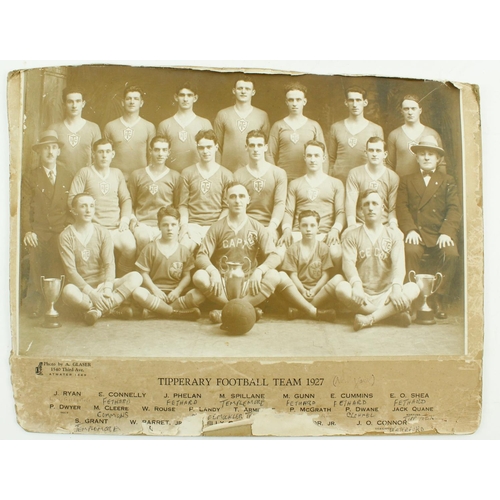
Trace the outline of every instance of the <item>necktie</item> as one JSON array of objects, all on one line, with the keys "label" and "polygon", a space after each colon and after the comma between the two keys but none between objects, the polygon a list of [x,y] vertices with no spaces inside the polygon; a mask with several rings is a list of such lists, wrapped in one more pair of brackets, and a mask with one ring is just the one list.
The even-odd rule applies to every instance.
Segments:
[{"label": "necktie", "polygon": [[55,176],[54,172],[50,170],[48,173],[48,176],[49,180],[53,186],[55,183]]}]

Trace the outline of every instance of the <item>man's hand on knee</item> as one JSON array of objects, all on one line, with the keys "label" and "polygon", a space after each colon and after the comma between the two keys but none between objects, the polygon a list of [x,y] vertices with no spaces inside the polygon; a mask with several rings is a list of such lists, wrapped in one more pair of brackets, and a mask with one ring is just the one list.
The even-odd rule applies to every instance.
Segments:
[{"label": "man's hand on knee", "polygon": [[454,243],[452,239],[448,236],[444,234],[441,234],[438,239],[437,242],[438,247],[441,249],[448,246],[454,246]]},{"label": "man's hand on knee", "polygon": [[251,295],[254,296],[261,292],[261,283],[263,275],[262,269],[256,268],[250,277],[248,283],[249,290]]},{"label": "man's hand on knee", "polygon": [[405,241],[405,243],[408,243],[417,245],[422,243],[422,239],[420,235],[417,231],[413,230],[407,234]]}]

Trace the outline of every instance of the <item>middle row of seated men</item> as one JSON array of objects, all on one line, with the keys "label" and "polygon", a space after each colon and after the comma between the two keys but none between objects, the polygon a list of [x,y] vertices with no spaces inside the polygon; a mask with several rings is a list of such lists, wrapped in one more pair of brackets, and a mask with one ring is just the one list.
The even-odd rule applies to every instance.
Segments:
[{"label": "middle row of seated men", "polygon": [[[199,161],[179,174],[165,166],[170,144],[166,138],[157,135],[150,143],[151,165],[131,173],[127,184],[121,170],[109,167],[114,156],[113,144],[107,138],[96,141],[93,147],[94,165],[80,169],[72,182],[68,199],[75,222],[63,231],[60,238],[61,255],[69,281],[63,295],[65,302],[86,310],[85,320],[91,325],[104,313],[116,308],[131,295],[146,310],[164,316],[199,318],[198,306],[207,298],[221,306],[226,302],[221,275],[224,259],[237,262],[251,261],[246,298],[256,307],[276,291],[291,305],[290,318],[304,315],[333,322],[335,315],[332,305],[336,297],[356,311],[354,329],[363,328],[398,312],[401,324],[409,326],[408,307],[418,294],[416,285],[405,283],[405,247],[407,268],[418,271],[423,253],[433,253],[445,278],[438,297],[438,317],[444,318],[443,297],[448,294],[458,258],[456,243],[461,214],[456,187],[452,178],[436,170],[444,152],[431,135],[412,148],[422,171],[399,180],[398,175],[383,164],[387,154],[384,141],[377,137],[370,138],[366,145],[366,164],[353,169],[348,176],[345,196],[343,182],[324,173],[326,150],[323,142],[309,141],[304,148],[305,175],[288,183],[284,170],[265,161],[267,138],[261,130],[250,131],[247,136],[248,165],[232,173],[216,163],[217,139],[212,129],[198,132],[196,139]],[[114,283],[113,249],[117,253],[120,279]],[[211,321],[220,321],[220,309],[210,312]],[[188,290],[195,261],[198,269],[192,278],[194,288]],[[130,272],[136,265],[140,272]]]}]

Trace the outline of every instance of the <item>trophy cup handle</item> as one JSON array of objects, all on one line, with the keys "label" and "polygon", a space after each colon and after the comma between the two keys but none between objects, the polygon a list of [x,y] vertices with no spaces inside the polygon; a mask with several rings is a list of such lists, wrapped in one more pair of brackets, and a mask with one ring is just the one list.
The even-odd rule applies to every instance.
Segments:
[{"label": "trophy cup handle", "polygon": [[220,260],[219,262],[220,268],[224,273],[227,272],[228,268],[227,263],[228,258],[227,255],[224,255]]},{"label": "trophy cup handle", "polygon": [[57,302],[61,296],[64,288],[65,282],[65,275],[61,275],[61,285],[59,293],[57,298],[55,302]]},{"label": "trophy cup handle", "polygon": [[248,263],[248,266],[246,270],[245,269],[243,265],[243,270],[246,276],[248,274],[251,269],[252,265],[251,259],[246,256],[244,258],[244,261]]},{"label": "trophy cup handle", "polygon": [[[431,294],[434,294],[439,288],[442,283],[443,277],[443,275],[439,272],[437,272],[435,276]],[[437,284],[438,285],[434,286],[436,283],[437,280]]]},{"label": "trophy cup handle", "polygon": [[408,274],[408,278],[410,282],[416,283],[416,277],[415,279],[416,274],[414,270],[411,270]]}]

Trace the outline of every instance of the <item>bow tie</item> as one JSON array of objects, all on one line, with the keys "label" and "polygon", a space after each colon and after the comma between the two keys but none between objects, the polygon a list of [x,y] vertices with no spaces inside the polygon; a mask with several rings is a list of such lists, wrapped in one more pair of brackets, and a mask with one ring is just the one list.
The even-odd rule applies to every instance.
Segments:
[{"label": "bow tie", "polygon": [[422,171],[422,174],[424,178],[430,177],[429,178],[434,174],[435,170],[431,171]]}]

